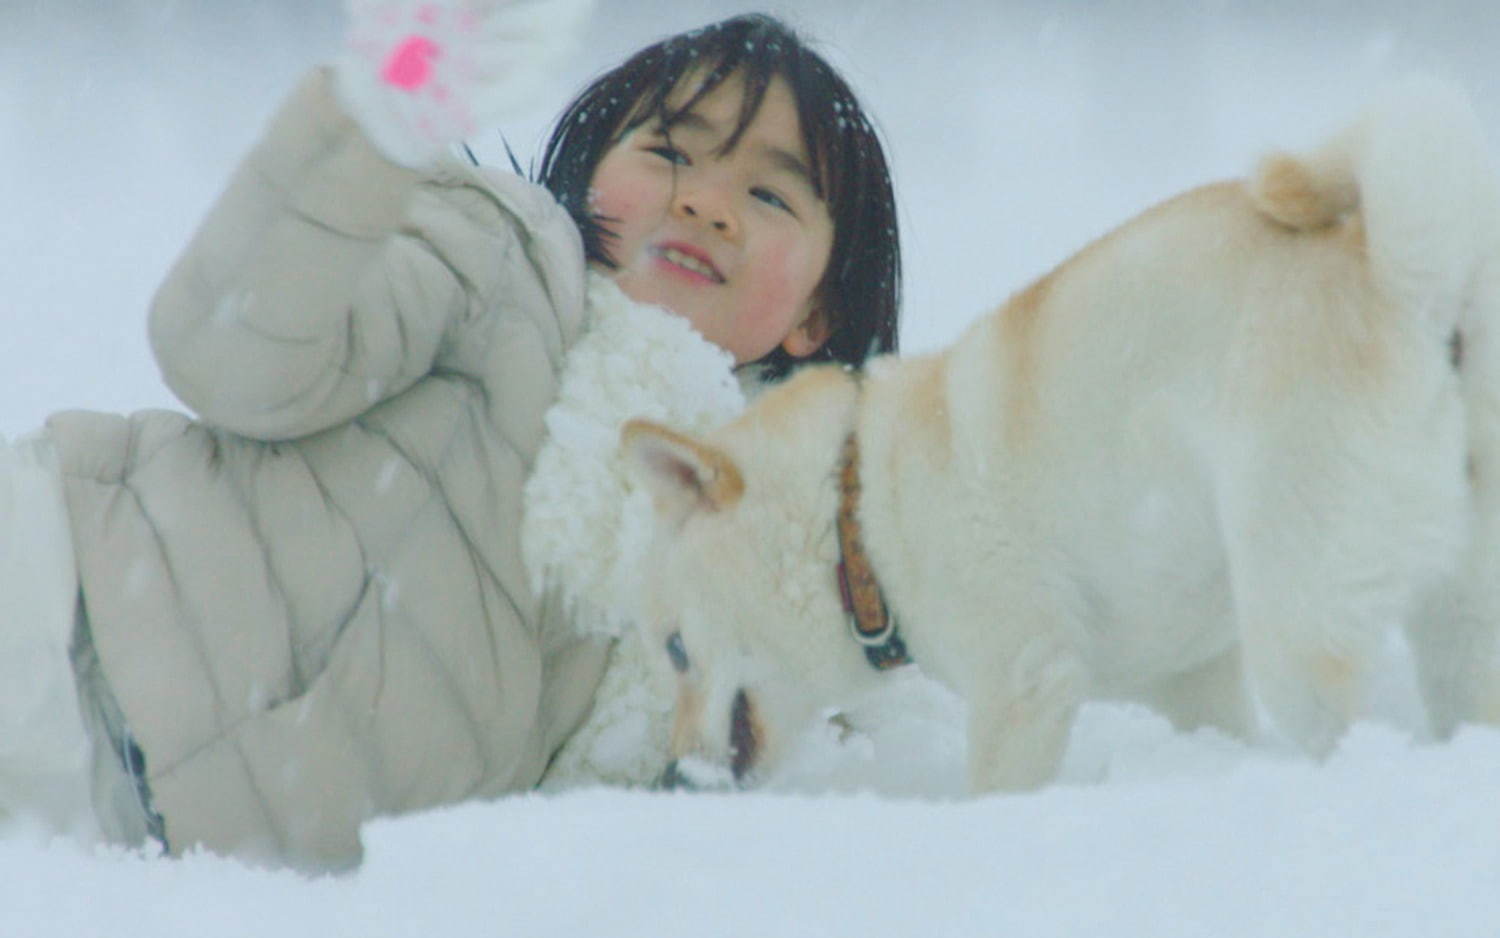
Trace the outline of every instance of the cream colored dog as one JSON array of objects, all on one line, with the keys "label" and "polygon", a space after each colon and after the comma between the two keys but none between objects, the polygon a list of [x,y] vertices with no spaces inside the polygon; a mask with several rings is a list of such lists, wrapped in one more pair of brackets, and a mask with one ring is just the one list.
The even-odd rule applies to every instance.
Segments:
[{"label": "cream colored dog", "polygon": [[627,425],[624,443],[656,499],[658,530],[644,585],[643,615],[679,685],[673,753],[727,767],[744,784],[775,765],[797,732],[881,679],[847,629],[835,570],[854,543],[839,537],[841,455],[852,437],[862,498],[854,511],[874,576],[915,662],[967,700],[970,782],[975,791],[1031,788],[1053,778],[1079,703],[1090,697],[1149,701],[1182,727],[1212,725],[1243,734],[1254,726],[1243,677],[1282,731],[1315,755],[1327,752],[1360,709],[1362,688],[1387,626],[1405,624],[1436,730],[1485,714],[1496,569],[1497,349],[1495,315],[1500,299],[1500,200],[1478,124],[1461,92],[1427,81],[1398,88],[1363,120],[1309,156],[1268,158],[1249,181],[1209,185],[1161,204],[1081,251],[935,355],[875,361],[864,378],[835,368],[810,369],[760,398],[741,419],[701,440],[640,420]]}]

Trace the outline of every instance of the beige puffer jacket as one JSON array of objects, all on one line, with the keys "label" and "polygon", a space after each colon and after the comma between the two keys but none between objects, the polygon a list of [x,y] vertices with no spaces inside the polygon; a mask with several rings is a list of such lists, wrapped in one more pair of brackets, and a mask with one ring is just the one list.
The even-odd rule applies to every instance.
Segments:
[{"label": "beige puffer jacket", "polygon": [[108,685],[144,758],[151,795],[173,853],[195,846],[309,868],[339,868],[357,862],[362,820],[530,787],[587,708],[605,661],[603,643],[582,641],[529,589],[517,546],[522,484],[540,443],[565,352],[583,328],[585,265],[577,229],[547,193],[517,178],[455,164],[425,175],[387,163],[339,110],[325,72],[317,72],[293,94],[237,173],[161,289],[151,314],[151,335],[166,381],[200,420],[169,413],[56,415],[47,425],[60,453],[82,584],[82,610]]}]

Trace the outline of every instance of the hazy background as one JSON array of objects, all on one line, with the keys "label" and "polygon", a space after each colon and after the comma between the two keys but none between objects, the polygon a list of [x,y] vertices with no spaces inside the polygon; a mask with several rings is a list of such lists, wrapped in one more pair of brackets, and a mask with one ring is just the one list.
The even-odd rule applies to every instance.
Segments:
[{"label": "hazy background", "polygon": [[[1473,90],[1489,126],[1500,127],[1500,15],[1490,0],[1338,2],[1041,2],[1037,0],[823,0],[764,4],[818,39],[864,97],[891,145],[907,253],[905,346],[916,351],[944,342],[965,322],[1115,223],[1177,189],[1241,171],[1270,145],[1306,143],[1349,116],[1380,78],[1415,68],[1458,76]],[[339,3],[314,0],[0,0],[0,434],[23,433],[53,409],[74,406],[120,410],[173,404],[158,378],[144,339],[145,311],[152,292],[239,157],[300,71],[334,51],[342,28]],[[546,101],[506,131],[523,161],[532,157],[547,121],[585,80],[649,40],[755,6],[724,0],[601,0],[585,47]],[[488,162],[504,160],[492,137],[478,142]]]}]

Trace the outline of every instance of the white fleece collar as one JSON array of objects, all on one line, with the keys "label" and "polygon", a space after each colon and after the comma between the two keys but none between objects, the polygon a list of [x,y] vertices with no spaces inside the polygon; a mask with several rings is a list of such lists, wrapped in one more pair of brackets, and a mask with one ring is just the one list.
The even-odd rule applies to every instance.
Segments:
[{"label": "white fleece collar", "polygon": [[523,558],[536,591],[558,591],[578,632],[620,635],[626,627],[635,559],[643,556],[650,528],[651,500],[631,484],[619,445],[620,427],[631,417],[649,418],[689,433],[702,433],[726,422],[743,411],[747,398],[728,353],[706,340],[681,316],[630,300],[609,278],[591,272],[588,279],[586,332],[570,350],[564,366],[558,399],[545,416],[548,435],[524,490],[525,510],[521,533]]}]

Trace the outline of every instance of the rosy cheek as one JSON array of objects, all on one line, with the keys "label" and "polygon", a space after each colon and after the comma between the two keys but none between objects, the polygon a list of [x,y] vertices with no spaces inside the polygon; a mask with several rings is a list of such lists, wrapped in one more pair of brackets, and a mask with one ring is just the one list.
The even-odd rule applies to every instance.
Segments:
[{"label": "rosy cheek", "polygon": [[619,154],[609,154],[596,170],[589,191],[589,207],[596,214],[618,219],[629,219],[638,211],[643,198],[642,186],[639,179],[619,162]]},{"label": "rosy cheek", "polygon": [[591,214],[599,220],[605,229],[611,233],[616,243],[632,239],[632,222],[637,216],[637,210],[632,200],[615,197],[601,197],[591,200],[590,205]]},{"label": "rosy cheek", "polygon": [[636,207],[638,200],[625,196],[614,190],[601,190],[596,188],[590,190],[589,207],[594,214],[611,218],[619,218],[628,217]]},{"label": "rosy cheek", "polygon": [[[809,264],[805,255],[786,249],[766,257],[755,295],[758,320],[768,321],[786,316],[795,316],[810,295],[817,281],[808,270]],[[796,323],[787,323],[788,328]]]}]

